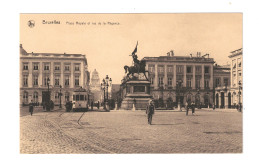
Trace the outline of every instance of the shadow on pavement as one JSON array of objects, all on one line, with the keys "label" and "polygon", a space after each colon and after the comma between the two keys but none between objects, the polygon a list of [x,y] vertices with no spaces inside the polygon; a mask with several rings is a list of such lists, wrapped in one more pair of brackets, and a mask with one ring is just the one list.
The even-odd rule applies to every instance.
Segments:
[{"label": "shadow on pavement", "polygon": [[153,125],[176,125],[185,124],[183,123],[177,123],[173,124],[150,124]]}]

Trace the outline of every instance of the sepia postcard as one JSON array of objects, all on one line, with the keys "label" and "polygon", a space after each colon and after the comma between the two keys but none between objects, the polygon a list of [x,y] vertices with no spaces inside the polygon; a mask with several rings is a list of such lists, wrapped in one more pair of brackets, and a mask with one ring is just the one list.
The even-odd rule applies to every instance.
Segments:
[{"label": "sepia postcard", "polygon": [[20,26],[19,57],[20,143],[20,154],[181,154],[243,153],[243,40],[243,13],[158,13],[102,14],[31,14],[20,13]]}]

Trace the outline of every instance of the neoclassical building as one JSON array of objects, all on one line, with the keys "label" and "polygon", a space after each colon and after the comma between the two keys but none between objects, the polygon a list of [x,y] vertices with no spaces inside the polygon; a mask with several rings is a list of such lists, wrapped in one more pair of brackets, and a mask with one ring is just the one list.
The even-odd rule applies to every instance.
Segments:
[{"label": "neoclassical building", "polygon": [[171,101],[176,105],[179,100],[183,106],[187,100],[187,102],[195,102],[196,105],[202,104],[204,106],[208,106],[213,104],[213,74],[214,60],[213,58],[209,58],[209,54],[201,56],[199,52],[194,56],[175,56],[173,51],[170,51],[167,56],[151,57],[145,57],[142,59],[146,60],[146,68],[149,73],[149,79],[151,84],[151,88],[150,92],[154,99],[161,101],[164,107]]},{"label": "neoclassical building", "polygon": [[59,104],[60,99],[59,92],[63,93],[62,94],[61,99],[63,104],[67,101],[72,101],[72,96],[74,90],[81,87],[88,90],[89,88],[89,76],[87,60],[85,55],[79,54],[69,54],[65,53],[61,54],[57,53],[35,53],[33,52],[29,53],[23,48],[21,43],[20,48],[20,100],[21,104],[28,104],[32,100],[36,103],[38,102],[40,104],[46,100],[46,96],[48,96],[48,87],[47,83],[49,78],[49,88],[51,95],[51,100],[53,100],[55,104]]},{"label": "neoclassical building", "polygon": [[97,101],[101,102],[102,98],[102,94],[101,85],[100,86],[101,82],[100,81],[99,74],[96,70],[95,68],[94,71],[92,73],[90,85],[90,90],[93,96],[91,97],[93,97],[93,101],[95,102],[99,102]]},{"label": "neoclassical building", "polygon": [[241,48],[231,52],[231,54],[227,57],[229,57],[231,62],[230,67],[230,82],[227,87],[217,87],[216,90],[215,94],[216,100],[216,104],[219,104],[221,108],[233,108],[237,107],[237,105],[241,104],[242,107],[243,99],[242,100],[243,90],[242,86],[243,82],[242,78],[243,66],[243,56],[242,58],[243,53],[243,49]]},{"label": "neoclassical building", "polygon": [[227,101],[229,100],[227,99],[225,99],[225,94],[230,85],[230,65],[222,65],[222,66],[215,64],[214,68],[214,89],[213,91],[215,95],[215,97],[213,98],[215,102],[215,107],[218,108],[224,108],[225,106],[226,105],[230,107],[231,109],[231,103]]}]

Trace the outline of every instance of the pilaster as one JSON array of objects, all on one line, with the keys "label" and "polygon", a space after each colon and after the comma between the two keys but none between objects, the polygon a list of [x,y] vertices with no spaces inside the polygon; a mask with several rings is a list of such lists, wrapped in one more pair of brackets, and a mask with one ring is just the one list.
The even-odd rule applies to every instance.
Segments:
[{"label": "pilaster", "polygon": [[155,74],[154,85],[154,89],[157,89],[158,87],[158,64],[155,64]]},{"label": "pilaster", "polygon": [[176,85],[176,65],[173,65],[173,86],[175,89]]},{"label": "pilaster", "polygon": [[186,65],[182,66],[184,67],[184,76],[183,87],[186,87],[186,68],[187,70]]},{"label": "pilaster", "polygon": [[203,89],[204,89],[204,74],[205,76],[204,69],[204,65],[202,65],[202,71],[201,75],[202,77],[200,83],[200,88]]},{"label": "pilaster", "polygon": [[224,97],[225,105],[225,109],[229,108],[228,107],[228,92],[225,92]]},{"label": "pilaster", "polygon": [[33,79],[32,70],[33,72],[32,62],[29,62],[28,65],[28,70],[29,68],[28,73],[28,86],[29,88],[33,87]]},{"label": "pilaster", "polygon": [[165,64],[164,69],[164,79],[163,80],[164,86],[167,85],[168,85],[168,81],[167,72],[167,64]]},{"label": "pilaster", "polygon": [[210,89],[213,89],[213,65],[210,65],[210,78],[209,85]]},{"label": "pilaster", "polygon": [[195,70],[195,65],[193,65],[193,71],[191,72],[193,72],[192,85],[192,89],[195,89],[196,80],[195,79],[195,72],[196,68]]}]

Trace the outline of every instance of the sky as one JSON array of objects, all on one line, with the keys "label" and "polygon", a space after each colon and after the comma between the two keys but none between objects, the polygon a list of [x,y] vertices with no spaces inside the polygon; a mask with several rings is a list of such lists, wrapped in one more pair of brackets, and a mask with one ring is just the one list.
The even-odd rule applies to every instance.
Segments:
[{"label": "sky", "polygon": [[[217,64],[224,65],[229,61],[228,55],[232,51],[243,47],[243,27],[242,22],[243,15],[240,13],[191,13],[187,14],[181,13],[176,14],[20,14],[20,42],[27,52],[42,53],[61,53],[82,54],[86,55],[89,70],[91,73],[95,69],[99,72],[100,80],[107,75],[112,78],[114,84],[119,84],[124,75],[124,65],[132,66],[132,57],[130,55],[134,49],[138,40],[138,49],[137,54],[139,59],[148,56],[154,57],[167,55],[170,50],[174,50],[175,56],[188,56],[192,53],[194,56],[199,51],[202,55],[209,53],[211,58],[214,58]],[[48,21],[59,21],[61,24],[43,24],[43,20]],[[35,21],[35,25],[32,29],[28,25],[29,20]],[[80,25],[75,22],[84,23]]]}]

